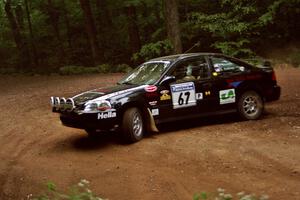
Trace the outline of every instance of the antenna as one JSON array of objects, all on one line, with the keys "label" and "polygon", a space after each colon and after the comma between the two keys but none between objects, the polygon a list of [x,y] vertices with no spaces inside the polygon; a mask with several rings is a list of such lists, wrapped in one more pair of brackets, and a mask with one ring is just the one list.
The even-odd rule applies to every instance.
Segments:
[{"label": "antenna", "polygon": [[186,53],[190,51],[194,48],[200,46],[200,41],[199,41],[196,43],[190,48],[183,53]]}]

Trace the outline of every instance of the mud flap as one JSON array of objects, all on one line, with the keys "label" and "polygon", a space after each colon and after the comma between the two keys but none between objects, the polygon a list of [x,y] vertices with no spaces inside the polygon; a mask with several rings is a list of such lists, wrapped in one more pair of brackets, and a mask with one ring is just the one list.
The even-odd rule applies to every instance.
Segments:
[{"label": "mud flap", "polygon": [[147,108],[148,112],[148,115],[146,117],[146,122],[147,130],[153,132],[159,132],[159,131],[156,126],[154,119],[149,108]]}]

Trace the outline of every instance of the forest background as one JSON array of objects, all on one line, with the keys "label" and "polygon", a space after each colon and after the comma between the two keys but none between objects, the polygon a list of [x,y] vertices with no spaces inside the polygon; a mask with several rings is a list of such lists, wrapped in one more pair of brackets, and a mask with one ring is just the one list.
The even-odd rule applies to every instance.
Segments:
[{"label": "forest background", "polygon": [[51,73],[59,71],[64,73],[99,72],[126,72],[130,66],[136,66],[150,58],[177,53],[190,52],[219,52],[241,58],[261,57],[281,60],[298,67],[300,63],[300,20],[300,0],[161,0],[31,0],[0,0],[0,73],[30,72],[39,73]]}]

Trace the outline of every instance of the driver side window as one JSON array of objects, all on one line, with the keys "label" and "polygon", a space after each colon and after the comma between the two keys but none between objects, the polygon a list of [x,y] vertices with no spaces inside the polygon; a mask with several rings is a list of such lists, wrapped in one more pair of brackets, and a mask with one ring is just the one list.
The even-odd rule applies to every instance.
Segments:
[{"label": "driver side window", "polygon": [[172,75],[176,77],[176,82],[184,82],[200,80],[209,78],[210,76],[209,71],[209,67],[204,57],[201,57],[201,58],[185,61],[177,66],[175,70],[173,71]]}]

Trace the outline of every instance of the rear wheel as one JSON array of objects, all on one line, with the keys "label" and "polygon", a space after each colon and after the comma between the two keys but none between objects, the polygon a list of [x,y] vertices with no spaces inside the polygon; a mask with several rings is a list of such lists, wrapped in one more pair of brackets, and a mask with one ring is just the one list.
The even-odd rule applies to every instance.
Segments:
[{"label": "rear wheel", "polygon": [[249,120],[253,120],[257,119],[262,115],[264,107],[264,103],[261,97],[257,92],[253,91],[248,91],[244,93],[243,93],[238,102],[238,109],[240,116],[244,119]]},{"label": "rear wheel", "polygon": [[122,121],[122,133],[126,141],[131,143],[136,142],[142,139],[144,134],[144,124],[141,112],[138,108],[133,107],[126,110],[124,113]]}]

